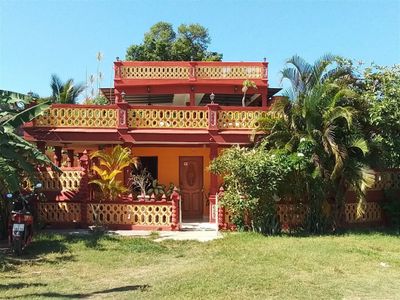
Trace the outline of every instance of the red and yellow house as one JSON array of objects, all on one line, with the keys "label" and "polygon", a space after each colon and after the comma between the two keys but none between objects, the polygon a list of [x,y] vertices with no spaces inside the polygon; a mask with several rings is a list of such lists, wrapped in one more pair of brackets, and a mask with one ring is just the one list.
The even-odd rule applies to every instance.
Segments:
[{"label": "red and yellow house", "polygon": [[[70,190],[77,191],[81,186],[79,171],[81,167],[77,158],[78,153],[82,159],[84,149],[88,152],[118,144],[131,147],[134,155],[152,164],[157,179],[164,184],[173,183],[180,188],[182,204],[181,208],[183,221],[196,219],[215,222],[214,205],[218,184],[216,175],[210,174],[207,167],[212,159],[216,157],[221,149],[235,145],[250,145],[250,136],[256,125],[257,120],[264,115],[278,89],[268,88],[268,62],[125,62],[117,60],[114,64],[115,72],[114,87],[101,89],[102,94],[107,97],[112,104],[104,106],[88,105],[70,105],[54,104],[44,115],[25,125],[24,129],[27,140],[36,142],[39,148],[44,150],[46,146],[54,148],[54,162],[65,169],[62,178],[69,174],[73,183],[61,180],[53,190],[55,198],[50,201],[61,200],[51,207],[47,204],[53,215],[48,217],[49,221],[59,221],[54,215],[66,215],[63,211],[57,212],[61,202],[78,210],[78,204],[72,205],[74,201],[87,201],[81,197],[75,196],[83,193],[64,193]],[[250,88],[246,94],[246,107],[242,107],[242,86],[244,80],[252,80],[258,88]],[[79,223],[86,217],[81,208]],[[67,224],[72,219],[66,217]]]},{"label": "red and yellow house", "polygon": [[[181,189],[180,197],[175,194],[173,201],[161,200],[140,201],[130,198],[115,202],[103,202],[99,204],[103,222],[112,227],[127,228],[178,229],[181,221],[200,220],[211,222],[226,223],[225,213],[219,206],[217,215],[215,200],[219,185],[217,177],[208,171],[208,164],[225,148],[234,145],[251,145],[250,137],[257,124],[257,120],[265,114],[279,89],[268,87],[268,62],[125,62],[117,60],[115,64],[114,88],[102,88],[102,93],[113,103],[105,106],[89,105],[67,105],[55,104],[42,116],[24,126],[25,139],[36,143],[43,152],[48,146],[55,151],[48,155],[54,156],[54,162],[64,170],[61,175],[48,171],[41,174],[50,201],[39,205],[40,216],[46,222],[62,225],[88,226],[93,222],[93,204],[96,200],[88,184],[90,162],[87,153],[102,148],[120,144],[131,148],[134,155],[151,165],[153,175],[163,184],[173,183]],[[245,107],[242,106],[242,86],[244,80],[252,80],[258,88],[251,88],[246,92]],[[381,220],[380,209],[375,202],[369,221]],[[284,205],[278,209],[283,221],[289,214]],[[354,207],[349,207],[349,220],[355,220]],[[123,178],[126,182],[129,175],[127,171]]]}]

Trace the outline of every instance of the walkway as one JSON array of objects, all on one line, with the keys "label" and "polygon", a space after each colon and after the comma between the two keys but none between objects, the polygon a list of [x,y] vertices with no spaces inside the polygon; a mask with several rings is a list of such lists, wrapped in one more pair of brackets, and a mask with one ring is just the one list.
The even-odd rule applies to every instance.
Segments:
[{"label": "walkway", "polygon": [[[166,240],[192,240],[202,242],[206,242],[221,238],[224,236],[221,233],[216,231],[215,224],[205,223],[182,223],[182,231],[158,231],[136,230],[112,230],[106,231],[106,234],[123,236],[136,237],[147,237],[156,232],[158,236],[154,241],[159,242]],[[83,235],[90,234],[90,230],[82,229],[69,230],[53,229],[47,229],[40,232],[47,233],[53,233],[70,235],[77,234]]]}]

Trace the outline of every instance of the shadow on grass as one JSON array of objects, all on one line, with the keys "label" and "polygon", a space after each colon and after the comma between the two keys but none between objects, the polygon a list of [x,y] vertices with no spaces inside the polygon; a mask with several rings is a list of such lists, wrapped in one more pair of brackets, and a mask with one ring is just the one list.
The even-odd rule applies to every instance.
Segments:
[{"label": "shadow on grass", "polygon": [[130,285],[124,286],[103,290],[93,292],[89,293],[80,293],[66,294],[55,292],[50,292],[34,293],[17,296],[11,296],[3,299],[30,298],[37,297],[60,298],[69,298],[73,299],[78,298],[88,298],[97,295],[103,295],[113,293],[123,292],[136,291],[145,292],[151,287],[146,284],[144,285]]},{"label": "shadow on grass", "polygon": [[72,234],[64,236],[65,242],[69,244],[75,243],[79,243],[83,242],[83,243],[87,249],[88,248],[98,250],[105,250],[103,244],[102,246],[101,241],[118,241],[118,239],[117,238],[106,234],[102,232],[93,232],[95,233],[85,234]]},{"label": "shadow on grass", "polygon": [[0,291],[2,290],[19,289],[28,287],[32,287],[47,286],[47,284],[41,283],[12,283],[8,284],[0,284]]}]

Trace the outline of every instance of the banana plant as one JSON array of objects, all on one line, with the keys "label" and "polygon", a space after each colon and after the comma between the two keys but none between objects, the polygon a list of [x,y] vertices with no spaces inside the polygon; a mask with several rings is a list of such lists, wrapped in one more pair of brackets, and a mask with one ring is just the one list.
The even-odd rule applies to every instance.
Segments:
[{"label": "banana plant", "polygon": [[6,227],[8,215],[7,206],[7,199],[2,197],[8,192],[13,192],[19,190],[23,181],[27,180],[33,183],[37,180],[37,166],[50,166],[56,171],[61,171],[51,161],[47,156],[39,151],[36,146],[26,141],[18,134],[18,130],[21,125],[32,120],[45,112],[49,107],[49,103],[45,102],[40,103],[27,108],[32,101],[32,98],[21,94],[0,90],[0,221],[0,235],[6,231]]},{"label": "banana plant", "polygon": [[134,165],[136,166],[138,161],[136,157],[132,157],[131,149],[117,145],[111,150],[98,150],[90,155],[91,159],[97,158],[99,162],[98,166],[93,166],[92,169],[97,177],[88,183],[98,185],[103,194],[103,198],[107,200],[115,200],[120,195],[129,191],[117,177],[127,167]]}]

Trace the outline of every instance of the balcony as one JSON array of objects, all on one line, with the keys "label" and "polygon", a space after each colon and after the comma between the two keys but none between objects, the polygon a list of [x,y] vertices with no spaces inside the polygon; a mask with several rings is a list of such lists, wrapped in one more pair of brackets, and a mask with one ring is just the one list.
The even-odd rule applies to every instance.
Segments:
[{"label": "balcony", "polygon": [[266,115],[266,110],[260,107],[228,107],[215,104],[199,107],[146,106],[133,106],[129,105],[122,109],[115,105],[102,106],[90,105],[76,105],[54,104],[43,115],[35,119],[32,123],[25,126],[27,128],[31,127],[38,128],[49,128],[53,129],[62,128],[68,128],[117,129],[122,127],[126,127],[131,130],[148,129],[178,129],[187,130],[194,129],[215,130],[219,131],[228,130],[245,130],[250,131],[256,128],[258,124],[258,119]]}]

